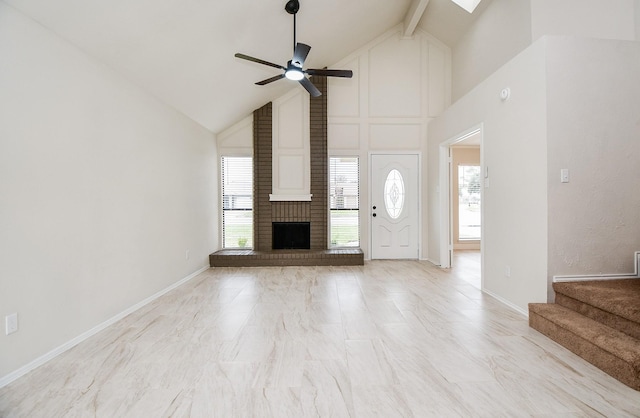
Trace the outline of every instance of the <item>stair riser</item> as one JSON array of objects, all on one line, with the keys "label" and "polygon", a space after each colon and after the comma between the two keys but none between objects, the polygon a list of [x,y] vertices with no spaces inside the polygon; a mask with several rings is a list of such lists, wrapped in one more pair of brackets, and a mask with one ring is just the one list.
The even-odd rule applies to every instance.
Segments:
[{"label": "stair riser", "polygon": [[555,302],[556,303],[601,323],[635,338],[640,340],[640,324],[614,314],[602,310],[598,308],[575,299],[557,292]]},{"label": "stair riser", "polygon": [[530,310],[529,315],[529,326],[547,336],[574,353],[635,390],[640,390],[640,372],[624,361],[608,352],[600,348],[584,338],[561,327],[545,318]]}]

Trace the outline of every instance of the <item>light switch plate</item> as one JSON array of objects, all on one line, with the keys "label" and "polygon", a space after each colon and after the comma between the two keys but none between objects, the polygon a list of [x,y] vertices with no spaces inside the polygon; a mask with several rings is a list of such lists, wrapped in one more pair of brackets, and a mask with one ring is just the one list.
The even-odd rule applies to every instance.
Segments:
[{"label": "light switch plate", "polygon": [[5,321],[6,335],[9,335],[18,331],[18,318],[17,313],[13,313],[13,314],[8,315],[5,317]]}]

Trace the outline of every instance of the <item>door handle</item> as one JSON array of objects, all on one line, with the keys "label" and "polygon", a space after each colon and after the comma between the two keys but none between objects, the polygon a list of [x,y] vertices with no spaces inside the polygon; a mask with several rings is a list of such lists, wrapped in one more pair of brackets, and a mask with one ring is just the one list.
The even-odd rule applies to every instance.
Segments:
[{"label": "door handle", "polygon": [[376,210],[377,207],[375,205],[371,208],[374,210]]},{"label": "door handle", "polygon": [[373,213],[372,216],[375,217],[377,216],[376,213]]}]

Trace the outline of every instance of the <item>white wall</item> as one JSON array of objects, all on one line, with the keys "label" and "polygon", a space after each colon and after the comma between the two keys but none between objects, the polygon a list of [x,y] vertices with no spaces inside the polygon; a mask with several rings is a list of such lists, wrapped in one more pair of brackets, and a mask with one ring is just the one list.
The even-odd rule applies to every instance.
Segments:
[{"label": "white wall", "polygon": [[[403,39],[401,25],[374,40],[332,67],[352,69],[355,76],[351,79],[328,78],[328,151],[330,155],[358,156],[360,160],[360,204],[361,246],[366,258],[370,257],[370,242],[369,227],[372,204],[369,197],[369,153],[391,153],[401,151],[421,153],[423,167],[421,171],[425,172],[427,127],[429,120],[438,115],[447,107],[450,101],[450,50],[425,32],[418,29],[412,38]],[[427,223],[422,221],[421,258],[427,255]],[[422,207],[426,206],[426,181],[422,181]]]},{"label": "white wall", "polygon": [[452,53],[452,98],[454,102],[531,44],[531,4],[531,0],[493,0],[453,48]]},{"label": "white wall", "polygon": [[207,255],[217,248],[217,164],[215,138],[210,132],[153,98],[20,13],[0,1],[0,204],[0,318],[16,311],[19,315],[19,331],[9,336],[0,333],[0,379],[149,297],[208,265]]},{"label": "white wall", "polygon": [[[640,43],[636,42],[568,37],[544,37],[536,42],[457,102],[429,125],[429,258],[435,260],[439,257],[439,201],[437,159],[435,155],[439,144],[475,125],[483,123],[483,165],[489,168],[489,188],[484,188],[483,207],[484,283],[486,290],[524,310],[527,302],[542,302],[553,297],[549,283],[553,275],[615,273],[633,272],[633,252],[640,249],[640,190],[637,186],[640,182],[640,101]],[[511,88],[511,98],[501,104],[497,94],[502,87]],[[570,183],[560,183],[561,168],[570,169]],[[506,266],[510,267],[510,278],[506,277]]]},{"label": "white wall", "polygon": [[635,0],[635,39],[636,41],[640,41],[640,0]]},{"label": "white wall", "polygon": [[629,40],[640,39],[640,1],[634,0],[493,0],[453,48],[452,53],[452,98],[454,102],[461,97],[537,39],[546,35],[566,35],[608,39]]},{"label": "white wall", "polygon": [[[640,42],[593,40],[561,36],[549,43],[547,63],[548,97],[549,260],[549,276],[571,274],[628,273],[634,272],[633,253],[640,249],[640,99]],[[560,171],[563,167],[570,169],[570,183],[560,184]]]},{"label": "white wall", "polygon": [[216,135],[217,141],[217,145],[218,151],[221,156],[253,156],[253,113],[251,115],[245,118]]},{"label": "white wall", "polygon": [[[440,255],[440,197],[446,198],[446,191],[439,190],[439,145],[475,126],[482,124],[483,167],[489,168],[488,184],[483,189],[483,269],[485,290],[523,311],[527,310],[527,302],[546,302],[547,215],[546,116],[544,41],[539,41],[518,55],[459,100],[429,124],[428,175],[428,195],[429,259],[439,265]],[[502,102],[498,94],[505,86],[511,89],[511,98]],[[510,269],[510,278],[506,274],[507,265]]]},{"label": "white wall", "polygon": [[270,201],[308,201],[312,198],[310,192],[311,184],[311,176],[310,167],[311,163],[310,148],[310,95],[298,85],[288,93],[272,101],[272,130],[273,134],[272,143],[272,193],[270,197]]},{"label": "white wall", "polygon": [[530,0],[531,4],[532,34],[532,39],[536,40],[545,35],[567,35],[593,38],[627,40],[634,40],[636,25],[635,0]]}]

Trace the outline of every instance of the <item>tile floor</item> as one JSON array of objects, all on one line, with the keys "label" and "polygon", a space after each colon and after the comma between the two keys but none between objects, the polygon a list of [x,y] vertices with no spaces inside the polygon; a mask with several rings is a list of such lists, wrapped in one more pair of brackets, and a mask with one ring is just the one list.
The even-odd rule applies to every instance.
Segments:
[{"label": "tile floor", "polygon": [[467,260],[454,261],[454,268],[446,271],[421,261],[373,261],[358,267],[211,268],[184,285],[0,390],[0,417],[431,417],[611,417],[640,416],[640,392],[630,389],[528,327],[527,319],[479,290],[478,264]]}]

